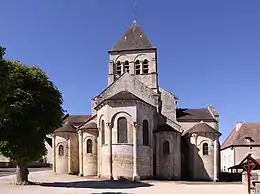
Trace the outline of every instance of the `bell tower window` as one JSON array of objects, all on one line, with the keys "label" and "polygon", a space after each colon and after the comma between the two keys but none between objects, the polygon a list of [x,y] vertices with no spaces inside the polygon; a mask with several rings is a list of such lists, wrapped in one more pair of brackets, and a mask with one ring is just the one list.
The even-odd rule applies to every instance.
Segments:
[{"label": "bell tower window", "polygon": [[141,69],[140,62],[141,61],[137,60],[135,62],[135,73],[136,75],[140,75],[141,73]]},{"label": "bell tower window", "polygon": [[130,68],[129,63],[127,60],[124,62],[124,72],[128,72],[129,74],[129,66]]},{"label": "bell tower window", "polygon": [[121,62],[119,61],[117,61],[116,66],[116,73],[117,75],[121,75],[122,71],[121,73]]},{"label": "bell tower window", "polygon": [[146,59],[144,59],[143,64],[143,74],[148,74],[149,73],[149,69],[148,60]]}]

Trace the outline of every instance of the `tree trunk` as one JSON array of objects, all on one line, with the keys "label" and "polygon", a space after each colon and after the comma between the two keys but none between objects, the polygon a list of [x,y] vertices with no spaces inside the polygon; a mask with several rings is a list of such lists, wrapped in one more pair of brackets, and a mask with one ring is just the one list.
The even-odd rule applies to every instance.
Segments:
[{"label": "tree trunk", "polygon": [[27,164],[25,162],[21,162],[21,163],[17,165],[16,172],[16,184],[19,185],[28,185],[29,183],[28,179],[29,171],[27,167]]}]

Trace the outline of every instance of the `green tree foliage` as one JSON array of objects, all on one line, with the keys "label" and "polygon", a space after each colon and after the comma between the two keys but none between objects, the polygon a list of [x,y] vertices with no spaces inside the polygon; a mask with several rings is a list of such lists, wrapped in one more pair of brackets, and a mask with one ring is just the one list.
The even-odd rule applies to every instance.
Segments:
[{"label": "green tree foliage", "polygon": [[[60,92],[41,69],[35,66],[26,66],[17,61],[4,60],[2,57],[0,65],[0,90],[0,152],[5,156],[16,162],[20,170],[18,170],[17,179],[18,184],[24,184],[28,183],[28,171],[26,166],[27,162],[40,159],[46,152],[44,142],[46,135],[52,133],[54,129],[60,126],[64,114],[62,107],[62,96]],[[4,49],[0,48],[0,53],[4,53]]]}]

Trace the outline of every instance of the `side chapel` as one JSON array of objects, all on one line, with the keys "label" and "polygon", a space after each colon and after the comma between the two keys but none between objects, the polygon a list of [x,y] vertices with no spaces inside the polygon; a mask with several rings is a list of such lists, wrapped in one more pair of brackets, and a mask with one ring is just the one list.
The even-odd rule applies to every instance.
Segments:
[{"label": "side chapel", "polygon": [[158,78],[157,49],[150,41],[135,20],[109,52],[108,77],[108,85],[106,89],[92,99],[92,115],[68,115],[61,127],[55,130],[53,137],[53,169],[55,173],[76,174],[83,176],[95,176],[113,179],[141,179],[154,178],[178,180],[217,180],[219,168],[219,138],[221,134],[218,127],[219,114],[213,106],[195,109],[187,108],[177,108],[178,98],[158,84]]}]

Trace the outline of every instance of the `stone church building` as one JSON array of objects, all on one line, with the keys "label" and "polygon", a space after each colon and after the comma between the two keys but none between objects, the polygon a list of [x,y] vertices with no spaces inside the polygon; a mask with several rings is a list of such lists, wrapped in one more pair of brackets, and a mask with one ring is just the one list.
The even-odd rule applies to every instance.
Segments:
[{"label": "stone church building", "polygon": [[113,179],[141,179],[154,178],[180,180],[217,180],[219,168],[219,138],[221,134],[218,128],[218,112],[211,106],[196,109],[184,108],[177,108],[178,98],[158,84],[157,48],[151,43],[135,20],[109,52],[108,77],[108,87],[92,99],[92,115],[68,115],[61,127],[55,130],[53,137],[53,168],[55,173],[76,174],[83,176],[96,176]]}]

